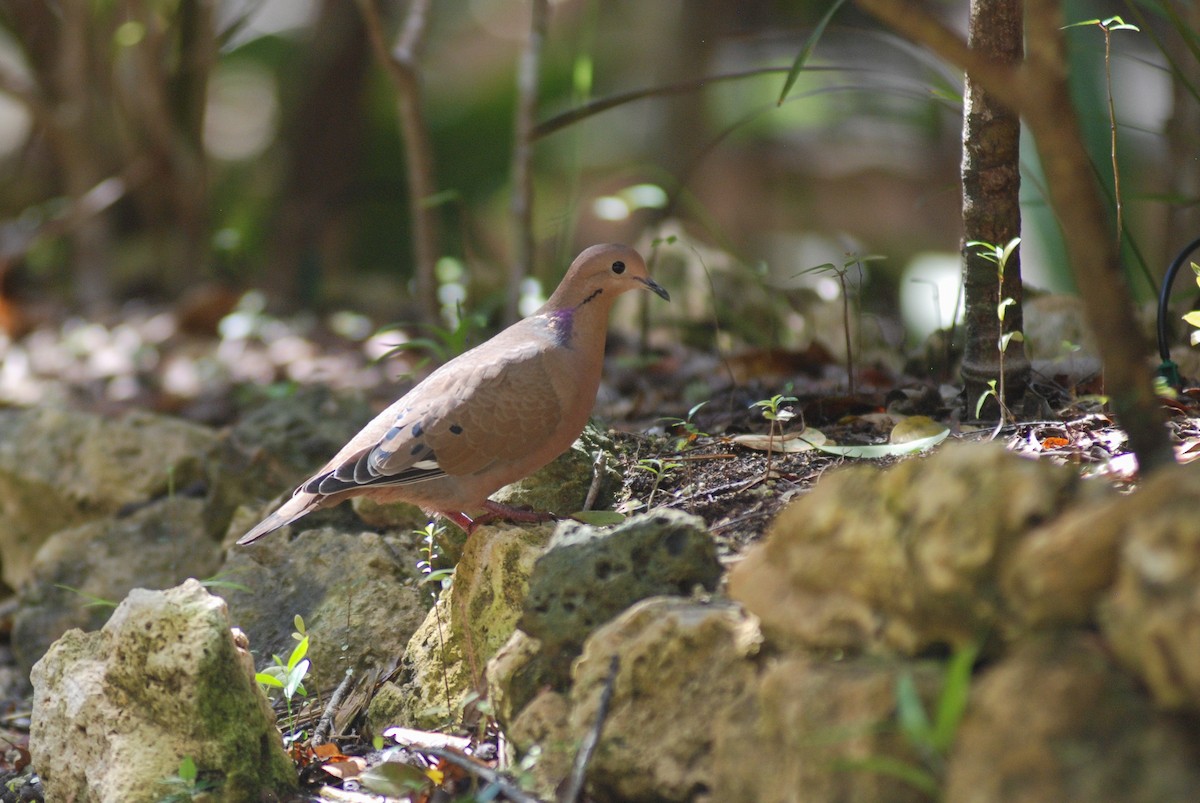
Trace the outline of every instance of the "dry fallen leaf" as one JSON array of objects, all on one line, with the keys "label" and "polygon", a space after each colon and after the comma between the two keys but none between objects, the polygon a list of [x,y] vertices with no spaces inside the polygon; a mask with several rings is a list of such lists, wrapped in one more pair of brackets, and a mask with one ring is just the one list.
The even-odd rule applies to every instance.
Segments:
[{"label": "dry fallen leaf", "polygon": [[760,451],[770,451],[776,453],[791,453],[802,452],[818,446],[826,442],[826,436],[818,430],[811,428],[807,428],[801,432],[772,437],[766,434],[758,434],[754,433],[738,435],[732,438],[733,442],[744,447]]},{"label": "dry fallen leaf", "polygon": [[899,420],[892,429],[889,438],[889,442],[896,445],[907,444],[948,433],[947,427],[925,415],[914,415]]}]

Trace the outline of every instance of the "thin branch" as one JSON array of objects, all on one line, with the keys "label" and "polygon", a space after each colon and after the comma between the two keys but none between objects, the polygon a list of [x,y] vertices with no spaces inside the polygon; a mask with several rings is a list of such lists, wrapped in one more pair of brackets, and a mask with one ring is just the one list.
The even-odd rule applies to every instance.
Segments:
[{"label": "thin branch", "polygon": [[375,0],[358,0],[372,50],[392,81],[398,95],[398,120],[405,147],[410,212],[413,222],[414,254],[416,266],[416,299],[426,320],[434,320],[439,309],[435,271],[440,242],[437,210],[427,202],[436,192],[433,151],[423,113],[422,90],[419,71],[431,0],[412,0],[395,46],[389,51],[385,41],[382,23]]},{"label": "thin branch", "polygon": [[619,656],[613,655],[610,662],[609,672],[599,698],[593,726],[585,736],[576,755],[569,781],[559,799],[560,803],[576,803],[582,794],[587,768],[598,745],[603,726],[607,718],[619,669]]},{"label": "thin branch", "polygon": [[597,451],[592,468],[592,478],[582,509],[586,511],[591,510],[597,499],[605,475],[608,453],[603,448]]},{"label": "thin branch", "polygon": [[[568,127],[573,124],[613,108],[642,99],[694,92],[716,83],[774,74],[788,74],[790,67],[768,67],[733,73],[705,77],[698,79],[622,93],[594,100],[544,121],[536,126],[531,134],[533,139],[540,139]],[[831,70],[846,72],[845,68],[805,66],[805,72]]]},{"label": "thin branch", "polygon": [[330,698],[314,730],[311,740],[312,746],[323,744],[327,741],[338,708],[341,704],[351,686],[354,675],[353,667],[346,670],[342,680]]},{"label": "thin branch", "polygon": [[515,321],[519,316],[518,307],[522,281],[532,270],[535,247],[533,229],[533,144],[535,137],[541,55],[546,35],[549,10],[548,0],[531,0],[530,31],[518,65],[512,170],[513,184],[511,204],[514,232],[514,252],[510,268],[505,313],[507,322]]},{"label": "thin branch", "polygon": [[892,0],[857,0],[857,4],[908,40],[922,44],[948,62],[971,74],[972,78],[989,93],[1011,108],[1021,108],[1024,104],[1024,77],[1020,68],[998,61],[983,53],[972,49],[961,35],[930,14],[911,3]]}]

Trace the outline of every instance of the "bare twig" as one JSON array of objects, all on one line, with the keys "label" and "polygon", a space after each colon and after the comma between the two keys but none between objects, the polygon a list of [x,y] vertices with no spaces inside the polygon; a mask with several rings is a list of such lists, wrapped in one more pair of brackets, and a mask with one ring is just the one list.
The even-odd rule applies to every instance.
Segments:
[{"label": "bare twig", "polygon": [[102,213],[126,195],[130,189],[144,182],[150,176],[150,164],[145,160],[138,160],[129,165],[122,175],[109,177],[101,181],[81,195],[73,199],[62,209],[55,214],[29,226],[22,225],[21,221],[0,221],[0,265],[7,264],[22,257],[39,242],[47,238],[66,235]]},{"label": "bare twig", "polygon": [[593,471],[592,478],[583,506],[582,510],[590,510],[595,503],[599,492],[607,462],[608,455],[606,451],[602,449],[597,452],[593,465]]},{"label": "bare twig", "polygon": [[559,799],[559,803],[576,803],[582,792],[587,768],[596,749],[610,707],[619,668],[619,656],[613,655],[610,661],[609,672],[600,696],[593,725],[583,740],[576,755],[569,781]]},{"label": "bare twig", "polygon": [[337,710],[350,688],[354,675],[354,668],[348,668],[342,680],[330,698],[313,732],[311,744],[315,746],[326,743]]},{"label": "bare twig", "polygon": [[541,54],[546,34],[548,15],[548,0],[532,0],[530,31],[518,64],[512,169],[513,189],[510,203],[514,230],[514,252],[510,268],[505,313],[506,321],[515,321],[519,316],[518,308],[522,280],[532,271],[535,245],[533,231],[533,145],[535,136]]},{"label": "bare twig", "polygon": [[386,729],[382,734],[386,737],[391,739],[398,745],[416,750],[425,750],[429,748],[451,748],[459,750],[467,750],[471,744],[471,739],[466,737],[459,737],[432,731],[425,731],[397,726]]},{"label": "bare twig", "polygon": [[394,47],[389,51],[384,38],[383,26],[375,0],[359,0],[359,5],[373,52],[390,77],[397,92],[399,125],[405,146],[410,211],[413,221],[414,253],[416,265],[416,299],[427,321],[435,320],[439,308],[435,270],[439,247],[438,211],[428,201],[437,192],[432,147],[424,117],[419,61],[427,26],[430,0],[411,0],[404,24]]},{"label": "bare twig", "polygon": [[[540,139],[600,113],[634,101],[655,97],[661,97],[698,91],[712,84],[772,74],[786,74],[790,67],[769,67],[706,77],[698,79],[632,91],[596,99],[544,121],[533,130],[533,139]],[[838,70],[844,72],[849,70],[842,68],[805,66],[806,71]]]}]

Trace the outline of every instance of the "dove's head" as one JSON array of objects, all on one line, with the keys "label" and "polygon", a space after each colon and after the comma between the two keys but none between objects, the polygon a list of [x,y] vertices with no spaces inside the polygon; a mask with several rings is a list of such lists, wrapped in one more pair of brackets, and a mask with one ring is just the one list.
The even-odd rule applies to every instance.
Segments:
[{"label": "dove's head", "polygon": [[668,292],[650,277],[645,262],[639,253],[631,247],[620,244],[604,244],[588,247],[572,263],[560,284],[543,309],[557,309],[576,308],[585,303],[599,302],[605,308],[620,294],[632,289],[649,289],[664,299],[669,300]]}]

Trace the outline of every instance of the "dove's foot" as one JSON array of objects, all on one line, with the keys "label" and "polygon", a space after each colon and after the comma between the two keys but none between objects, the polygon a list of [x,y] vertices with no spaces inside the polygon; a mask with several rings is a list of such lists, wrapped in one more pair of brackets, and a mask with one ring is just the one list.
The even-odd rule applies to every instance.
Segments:
[{"label": "dove's foot", "polygon": [[459,526],[469,535],[473,533],[480,526],[499,520],[512,522],[533,523],[559,520],[554,514],[515,507],[488,500],[484,504],[484,514],[472,518],[461,512],[449,512],[441,514]]}]

